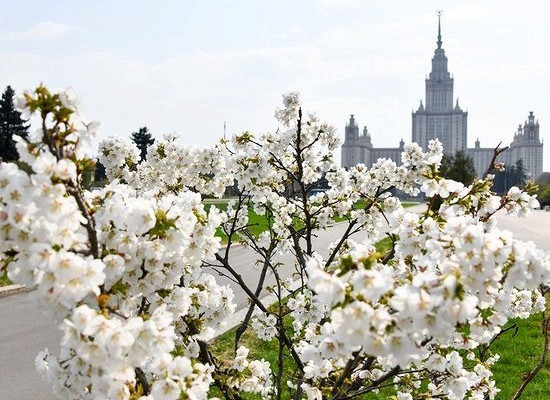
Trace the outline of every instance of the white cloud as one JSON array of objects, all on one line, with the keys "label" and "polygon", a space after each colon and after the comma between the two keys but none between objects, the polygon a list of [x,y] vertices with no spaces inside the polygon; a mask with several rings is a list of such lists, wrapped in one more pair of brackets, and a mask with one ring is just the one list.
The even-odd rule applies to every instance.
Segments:
[{"label": "white cloud", "polygon": [[15,31],[9,32],[5,35],[4,40],[9,41],[37,41],[51,39],[65,35],[73,30],[71,26],[48,21],[43,21],[25,30]]},{"label": "white cloud", "polygon": [[294,26],[286,29],[274,35],[274,39],[285,41],[293,40],[297,38],[302,36],[304,33],[303,29],[299,27]]},{"label": "white cloud", "polygon": [[322,7],[346,7],[354,4],[359,3],[359,0],[318,0],[319,5]]}]

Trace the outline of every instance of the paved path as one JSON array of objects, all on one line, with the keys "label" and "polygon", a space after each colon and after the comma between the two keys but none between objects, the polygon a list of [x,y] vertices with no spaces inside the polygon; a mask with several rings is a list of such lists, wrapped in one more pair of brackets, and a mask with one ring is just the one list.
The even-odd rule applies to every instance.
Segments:
[{"label": "paved path", "polygon": [[[57,353],[60,333],[51,320],[43,315],[31,298],[32,293],[23,293],[0,299],[0,400],[54,400],[47,385],[39,379],[34,369],[34,359],[37,353],[47,346],[53,354]],[[523,240],[532,240],[541,248],[550,251],[550,212],[536,211],[524,219],[497,214],[498,223],[501,228],[511,230],[519,238]],[[250,273],[254,268],[254,258],[242,248],[235,248],[231,258],[232,264],[240,266],[239,271],[246,279],[253,287],[255,275]],[[328,231],[320,233],[315,243],[316,248],[325,256],[329,244],[337,238],[347,227],[343,224],[337,224]],[[237,303],[242,306],[246,304],[246,299],[242,293],[236,293]],[[290,263],[290,258],[281,258],[282,262]],[[290,271],[292,266],[286,266],[286,272]],[[418,206],[412,210],[422,208]]]},{"label": "paved path", "polygon": [[49,385],[40,379],[34,368],[34,360],[37,353],[47,347],[52,354],[58,354],[60,336],[60,332],[50,318],[45,316],[32,298],[32,293],[24,293],[0,298],[0,400],[54,400]]},{"label": "paved path", "polygon": [[526,241],[533,241],[539,249],[550,251],[550,212],[539,210],[535,210],[527,218],[520,218],[512,216],[508,216],[501,212],[496,215],[499,228],[508,230],[514,233],[514,236],[519,239]]}]

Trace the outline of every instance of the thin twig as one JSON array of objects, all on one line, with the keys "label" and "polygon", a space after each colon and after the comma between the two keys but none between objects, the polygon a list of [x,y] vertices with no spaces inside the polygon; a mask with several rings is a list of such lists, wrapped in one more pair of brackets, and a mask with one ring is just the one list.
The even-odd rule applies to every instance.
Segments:
[{"label": "thin twig", "polygon": [[493,155],[488,167],[483,176],[485,179],[495,168],[495,163],[498,156],[509,148],[507,146],[503,148],[499,148],[502,142],[499,142],[499,143],[496,147],[493,152]]},{"label": "thin twig", "polygon": [[[240,287],[244,290],[251,300],[265,313],[269,313],[269,311],[261,301],[250,289],[246,284],[242,278],[242,276],[235,271],[228,262],[228,261],[224,259],[218,254],[216,254],[216,259],[221,262],[224,267],[233,275],[238,282]],[[278,330],[285,345],[289,350],[293,358],[302,374],[304,369],[304,365],[300,357],[295,350],[293,345],[286,335],[284,330]]]},{"label": "thin twig", "polygon": [[[235,341],[234,348],[236,354],[240,339],[248,327],[248,324],[253,314],[254,309],[256,305],[256,302],[251,302],[248,309],[247,313],[245,317],[237,329],[235,333]],[[269,263],[267,259],[263,265],[257,285],[255,292],[255,296],[260,296],[264,283]]]}]

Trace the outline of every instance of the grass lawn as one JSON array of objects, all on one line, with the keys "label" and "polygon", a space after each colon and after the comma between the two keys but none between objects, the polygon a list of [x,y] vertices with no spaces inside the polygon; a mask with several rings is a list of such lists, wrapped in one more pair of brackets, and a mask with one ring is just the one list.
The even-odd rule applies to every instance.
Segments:
[{"label": "grass lawn", "polygon": [[[507,331],[494,344],[492,348],[493,353],[498,353],[501,357],[493,369],[496,385],[501,391],[497,397],[498,400],[511,399],[521,382],[522,377],[531,370],[538,363],[543,341],[541,333],[541,313],[524,320],[520,319],[509,322],[508,326],[517,323],[519,332],[514,336],[514,330]],[[258,339],[251,329],[248,329],[242,337],[240,343],[250,349],[249,359],[264,359],[270,362],[274,371],[277,364],[278,343],[274,340],[267,342]],[[541,400],[550,399],[550,359],[528,386],[521,397],[524,400]],[[232,360],[235,328],[217,337],[213,344],[214,353],[222,360]],[[377,394],[373,392],[360,398],[378,400],[386,399],[392,395],[391,389],[386,389]],[[285,374],[283,382],[292,378],[291,374],[293,365],[288,354],[285,354]],[[382,252],[388,251],[391,245],[390,239],[386,238],[377,243],[377,251]],[[290,393],[287,387],[283,384],[283,398],[289,398]]]},{"label": "grass lawn", "polygon": [[[259,215],[250,208],[248,212],[248,217],[250,226],[249,229],[251,233],[257,236],[263,232],[268,229],[268,222],[267,218],[263,215]],[[227,201],[212,201],[208,199],[203,202],[207,213],[213,205],[222,211],[227,211]],[[227,237],[223,231],[219,227],[216,234],[216,235],[222,238],[222,241],[227,241]]]},{"label": "grass lawn", "polygon": [[[266,215],[259,215],[250,208],[248,212],[249,224],[250,224],[249,231],[256,236],[267,230],[268,222]],[[226,211],[228,201],[224,199],[206,199],[202,202],[207,213],[213,205],[222,211]],[[218,229],[216,235],[222,238],[223,243],[227,241],[227,237],[221,229]],[[403,202],[402,204],[404,208],[410,207],[419,204],[414,202]],[[341,222],[347,219],[343,217],[334,217],[335,222]],[[364,203],[360,201],[356,204],[356,208],[360,209],[364,207]]]},{"label": "grass lawn", "polygon": [[[493,351],[502,356],[493,369],[497,387],[502,389],[496,399],[501,400],[511,399],[521,381],[521,377],[528,372],[535,366],[539,359],[542,346],[542,337],[540,333],[541,314],[537,314],[526,320],[518,320],[519,332],[514,338],[513,331],[506,332],[493,346]],[[270,362],[274,371],[276,371],[278,348],[278,343],[274,340],[267,342],[258,339],[251,329],[248,329],[242,337],[240,343],[250,349],[249,360],[262,358]],[[550,398],[550,360],[528,386],[521,397],[522,400],[545,400]],[[216,338],[213,344],[214,354],[222,360],[233,360],[233,347],[235,330],[233,329]],[[378,393],[372,393],[359,397],[363,399],[381,400],[389,398],[393,394],[391,389],[386,389]],[[290,378],[293,366],[289,355],[285,353],[285,374],[283,382]],[[290,398],[290,393],[287,387],[283,384],[283,398]]]},{"label": "grass lawn", "polygon": [[[541,332],[541,313],[524,320],[519,319],[512,322],[517,322],[519,329],[517,335],[513,338],[513,330],[504,333],[500,340],[496,341],[492,348],[494,352],[500,354],[501,358],[495,365],[493,369],[497,386],[502,391],[496,398],[500,400],[511,399],[525,374],[531,371],[539,361],[543,342]],[[545,365],[527,387],[523,393],[521,399],[530,400],[542,400],[550,398],[550,358]]]}]

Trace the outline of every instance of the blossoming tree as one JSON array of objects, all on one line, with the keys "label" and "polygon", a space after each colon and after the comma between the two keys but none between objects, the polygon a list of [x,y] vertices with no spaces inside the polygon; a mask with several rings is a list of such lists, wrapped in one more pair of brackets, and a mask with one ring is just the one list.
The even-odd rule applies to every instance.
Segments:
[{"label": "blossoming tree", "polygon": [[[510,318],[525,317],[545,309],[545,296],[550,280],[550,257],[499,228],[492,217],[501,208],[521,216],[537,203],[534,197],[513,187],[503,198],[491,193],[491,175],[468,186],[439,177],[438,168],[443,154],[440,142],[432,141],[426,153],[415,144],[405,146],[401,166],[390,160],[379,160],[369,169],[362,164],[348,170],[337,167],[333,154],[339,144],[334,130],[312,114],[304,117],[296,93],[284,96],[284,107],[275,113],[281,127],[276,132],[256,136],[246,132],[209,148],[181,147],[173,136],[151,145],[146,160],[140,163],[138,148],[113,138],[102,142],[100,152],[110,182],[106,187],[87,191],[81,186],[83,170],[95,163],[87,151],[98,125],[81,119],[73,92],[51,93],[42,86],[22,97],[20,108],[41,118],[40,130],[17,144],[20,160],[29,165],[28,172],[6,162],[0,165],[0,253],[12,281],[37,286],[36,298],[57,319],[62,330],[59,355],[40,352],[35,363],[60,398],[74,399],[169,400],[217,397],[240,398],[350,399],[384,390],[395,399],[492,399],[497,392],[490,368],[498,359],[489,346]],[[222,358],[211,344],[227,317],[236,311],[233,289],[248,297],[245,315],[235,331],[232,358]],[[418,213],[407,212],[392,194],[394,189],[413,195],[423,192],[427,198],[441,198],[441,206]],[[277,360],[251,359],[241,337],[248,330],[277,350]],[[332,225],[335,218],[341,218],[346,229],[323,256],[315,250],[316,234]],[[258,267],[249,266],[257,281],[244,280],[232,254],[237,243],[256,256]],[[206,213],[201,196],[219,196],[236,181],[236,196],[223,212],[213,207]],[[266,231],[256,236],[248,219],[250,209],[266,217]],[[281,253],[292,254],[294,272],[289,275],[275,259]],[[328,181],[329,190],[311,195],[311,190],[322,176]],[[391,240],[390,250],[378,253],[374,244],[385,236]],[[220,275],[233,282],[231,287],[215,280]],[[265,291],[274,294],[275,303],[266,303]],[[224,242],[215,234],[223,231]]]}]

